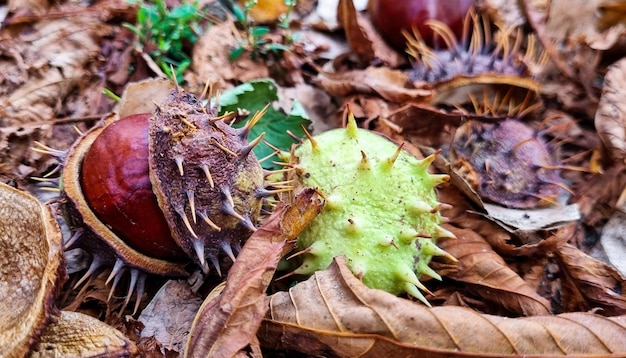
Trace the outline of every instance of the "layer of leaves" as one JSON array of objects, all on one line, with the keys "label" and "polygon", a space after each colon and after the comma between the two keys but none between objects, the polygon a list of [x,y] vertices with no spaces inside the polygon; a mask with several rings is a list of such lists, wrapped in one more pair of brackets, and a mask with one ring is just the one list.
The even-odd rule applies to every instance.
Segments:
[{"label": "layer of leaves", "polygon": [[226,285],[220,295],[207,298],[198,312],[190,333],[185,356],[192,357],[202,356],[209,357],[232,357],[251,342],[268,307],[265,291],[271,281],[279,261],[288,252],[293,249],[294,239],[315,217],[321,211],[322,205],[313,189],[306,189],[297,195],[292,205],[281,205],[264,224],[249,238],[228,275]]},{"label": "layer of leaves", "polygon": [[346,357],[416,356],[423,357],[473,357],[539,356],[543,357],[569,355],[592,356],[611,354],[626,354],[626,320],[624,316],[606,318],[589,313],[572,313],[553,316],[539,316],[519,318],[509,318],[487,315],[462,307],[438,307],[432,308],[376,290],[369,289],[356,278],[345,265],[345,259],[339,257],[327,270],[317,272],[308,280],[297,285],[286,292],[277,293],[271,297],[269,314],[263,322],[259,335],[261,342],[272,347],[298,350],[314,355]]}]

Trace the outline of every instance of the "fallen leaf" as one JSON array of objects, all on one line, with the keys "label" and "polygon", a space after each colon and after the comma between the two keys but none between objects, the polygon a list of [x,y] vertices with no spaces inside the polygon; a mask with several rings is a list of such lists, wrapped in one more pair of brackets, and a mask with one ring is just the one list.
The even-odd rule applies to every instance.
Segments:
[{"label": "fallen leaf", "polygon": [[277,208],[270,218],[248,239],[228,274],[225,287],[219,296],[205,300],[197,314],[191,329],[184,357],[231,357],[250,344],[268,307],[267,298],[265,292],[271,280],[280,259],[293,248],[293,241],[299,233],[320,211],[323,206],[312,189],[306,189],[297,195],[293,204]]},{"label": "fallen leaf", "polygon": [[602,94],[595,117],[595,127],[605,147],[613,160],[618,160],[623,159],[626,155],[626,59],[622,59],[609,66],[605,76],[604,85],[602,90]]},{"label": "fallen leaf", "polygon": [[142,312],[138,319],[138,321],[143,323],[144,328],[141,332],[141,340],[143,341],[153,337],[161,349],[161,353],[165,354],[165,350],[182,354],[184,350],[188,334],[194,318],[202,302],[201,298],[193,292],[190,286],[186,280],[170,280],[162,286],[148,305]]},{"label": "fallen leaf", "polygon": [[339,96],[346,96],[357,93],[368,94],[376,94],[389,101],[399,103],[411,101],[423,101],[431,96],[431,91],[429,90],[415,88],[410,82],[407,74],[400,71],[394,70],[384,67],[369,67],[363,70],[356,70],[339,73],[331,73],[325,72],[318,75],[319,84],[328,92],[332,95]]},{"label": "fallen leaf", "polygon": [[0,103],[0,113],[6,124],[17,125],[35,121],[44,121],[55,117],[59,109],[59,104],[78,87],[93,81],[86,70],[100,52],[99,40],[109,32],[109,28],[93,15],[38,22],[30,29],[19,34],[12,39],[11,46],[20,52],[19,61],[0,62],[4,73],[21,73],[19,87],[4,81],[11,93],[5,93],[5,89],[0,89],[3,99]]},{"label": "fallen leaf", "polygon": [[356,10],[353,0],[339,0],[338,17],[344,30],[347,41],[350,46],[359,58],[362,64],[371,64],[378,60],[392,68],[396,68],[406,63],[406,58],[401,56],[400,54],[387,45],[369,19]]},{"label": "fallen leaf", "polygon": [[588,255],[571,245],[564,245],[556,253],[556,258],[560,268],[562,284],[561,301],[567,311],[586,311],[591,310],[603,315],[610,316],[626,314],[626,278],[611,266]]},{"label": "fallen leaf", "polygon": [[616,354],[626,355],[626,316],[608,318],[588,313],[571,313],[554,316],[540,316],[512,318],[481,314],[467,308],[451,306],[429,308],[421,304],[380,291],[368,288],[353,275],[345,265],[345,259],[339,256],[327,270],[317,272],[309,279],[296,285],[287,292],[280,292],[271,296],[270,309],[259,331],[259,339],[264,346],[280,349],[291,349],[312,355],[346,357],[447,357],[524,356],[547,357],[567,355],[584,356]]},{"label": "fallen leaf", "polygon": [[544,298],[538,295],[535,290],[524,281],[516,272],[509,268],[503,258],[492,250],[491,246],[479,235],[469,229],[459,229],[452,226],[445,227],[453,232],[458,239],[438,239],[438,246],[449,253],[458,260],[457,271],[446,276],[451,279],[462,283],[472,293],[479,296],[514,315],[519,316],[550,315],[550,303]]},{"label": "fallen leaf", "polygon": [[626,276],[626,260],[623,259],[626,257],[626,204],[624,199],[626,199],[626,187],[621,195],[617,205],[620,207],[616,210],[603,228],[599,244],[607,256],[609,261],[622,275]]}]

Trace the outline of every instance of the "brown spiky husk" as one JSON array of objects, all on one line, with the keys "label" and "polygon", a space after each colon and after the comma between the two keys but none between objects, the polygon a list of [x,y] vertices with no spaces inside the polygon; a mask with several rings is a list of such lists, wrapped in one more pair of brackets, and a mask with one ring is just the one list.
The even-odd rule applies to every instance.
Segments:
[{"label": "brown spiky husk", "polygon": [[174,238],[187,254],[207,272],[209,262],[219,269],[217,258],[221,250],[232,256],[232,248],[237,249],[253,230],[261,209],[262,197],[258,194],[263,190],[264,174],[247,139],[249,126],[238,129],[231,127],[223,117],[216,117],[212,109],[205,107],[195,96],[180,89],[174,89],[166,102],[158,106],[150,123],[150,173],[154,191],[171,229]]}]

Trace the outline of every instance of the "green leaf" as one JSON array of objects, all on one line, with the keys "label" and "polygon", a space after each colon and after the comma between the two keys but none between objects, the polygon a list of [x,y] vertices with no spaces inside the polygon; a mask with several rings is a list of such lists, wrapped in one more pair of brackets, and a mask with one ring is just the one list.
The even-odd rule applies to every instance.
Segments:
[{"label": "green leaf", "polygon": [[[267,112],[250,131],[249,138],[253,140],[262,133],[266,133],[264,139],[272,145],[284,151],[289,151],[292,144],[297,141],[287,134],[287,130],[298,137],[304,137],[304,131],[302,127],[308,128],[311,123],[303,107],[297,101],[293,101],[290,113],[286,113],[281,109],[276,109],[274,106],[279,99],[277,89],[277,85],[272,79],[261,79],[242,84],[220,95],[220,114],[231,111],[235,111],[240,108],[248,110],[250,114],[247,119],[251,118],[254,113],[263,109],[266,105],[270,104]],[[253,149],[258,159],[264,158],[272,154],[273,150],[263,142]],[[261,163],[265,169],[277,169],[276,165],[271,162],[278,159],[274,157]],[[243,120],[234,124],[235,128],[243,126],[248,120]]]}]

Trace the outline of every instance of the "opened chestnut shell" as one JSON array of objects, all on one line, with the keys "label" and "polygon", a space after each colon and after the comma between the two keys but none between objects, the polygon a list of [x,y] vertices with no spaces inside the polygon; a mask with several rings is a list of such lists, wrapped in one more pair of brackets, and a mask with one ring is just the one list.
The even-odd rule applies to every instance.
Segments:
[{"label": "opened chestnut shell", "polygon": [[154,113],[134,115],[117,120],[111,116],[81,137],[70,150],[63,164],[62,189],[67,202],[66,209],[74,234],[67,247],[82,247],[94,257],[80,283],[106,267],[113,267],[107,281],[113,280],[113,290],[124,272],[130,271],[130,284],[127,301],[135,288],[139,297],[143,292],[145,274],[172,276],[187,276],[186,265],[194,261],[207,274],[210,262],[220,274],[219,254],[224,253],[234,259],[234,253],[255,228],[264,197],[271,193],[264,188],[264,173],[252,150],[261,140],[262,136],[249,143],[247,137],[250,129],[259,117],[255,116],[246,126],[236,129],[226,122],[233,117],[217,117],[194,96],[178,88],[171,91],[166,102],[158,104]]}]

